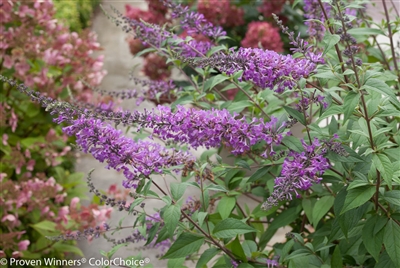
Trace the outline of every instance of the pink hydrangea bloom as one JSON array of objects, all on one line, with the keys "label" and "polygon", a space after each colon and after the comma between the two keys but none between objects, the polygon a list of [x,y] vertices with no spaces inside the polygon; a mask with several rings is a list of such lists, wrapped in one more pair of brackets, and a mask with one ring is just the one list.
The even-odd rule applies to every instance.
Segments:
[{"label": "pink hydrangea bloom", "polygon": [[280,36],[278,28],[273,27],[270,23],[266,22],[252,22],[248,24],[248,29],[244,38],[241,43],[243,47],[250,48],[257,48],[261,46],[264,49],[273,50],[277,52],[283,52],[283,43]]}]

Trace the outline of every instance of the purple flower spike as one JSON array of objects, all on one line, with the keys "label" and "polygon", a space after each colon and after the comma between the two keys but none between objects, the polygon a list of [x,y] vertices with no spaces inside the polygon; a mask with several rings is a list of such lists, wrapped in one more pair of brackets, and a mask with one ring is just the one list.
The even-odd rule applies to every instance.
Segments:
[{"label": "purple flower spike", "polygon": [[274,89],[278,93],[284,92],[285,88],[291,89],[295,86],[297,81],[304,77],[307,77],[316,70],[316,64],[313,60],[307,59],[296,59],[289,55],[282,55],[273,51],[256,48],[240,48],[237,52],[233,52],[229,55],[219,54],[206,59],[195,62],[199,67],[209,66],[218,68],[222,72],[231,75],[239,71],[243,71],[241,79],[246,81],[250,81],[260,88],[267,88]]},{"label": "purple flower spike", "polygon": [[321,176],[330,166],[327,159],[322,156],[326,153],[326,149],[322,147],[318,139],[315,138],[312,144],[308,145],[303,141],[302,141],[305,152],[300,153],[291,151],[286,159],[285,159],[282,167],[281,176],[276,178],[274,190],[272,194],[262,206],[263,209],[267,210],[274,206],[278,205],[278,202],[284,200],[292,200],[292,193],[296,194],[296,197],[300,197],[299,190],[303,191],[309,189],[313,183],[318,183],[322,180]]},{"label": "purple flower spike", "polygon": [[108,162],[107,168],[112,168],[118,171],[122,171],[126,178],[123,184],[125,188],[137,187],[138,179],[142,176],[148,176],[153,173],[162,173],[162,168],[178,165],[182,164],[189,159],[194,159],[188,153],[166,149],[159,144],[147,141],[140,141],[136,142],[122,135],[122,131],[114,128],[110,125],[96,119],[86,119],[82,117],[79,119],[75,120],[71,126],[63,128],[64,132],[69,135],[75,135],[77,139],[77,143],[85,153],[91,153],[95,158],[101,162]]}]

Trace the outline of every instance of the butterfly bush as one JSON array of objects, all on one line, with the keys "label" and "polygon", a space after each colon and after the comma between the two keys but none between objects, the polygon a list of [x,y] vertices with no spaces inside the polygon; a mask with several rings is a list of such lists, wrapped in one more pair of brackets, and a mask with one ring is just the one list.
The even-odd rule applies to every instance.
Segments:
[{"label": "butterfly bush", "polygon": [[[159,8],[150,0],[151,7],[168,21],[165,25],[139,20],[139,10],[131,10],[131,19],[115,10],[108,17],[132,38],[132,50],[137,51],[146,48],[144,57],[157,56],[181,73],[180,81],[165,77],[154,82],[133,78],[135,90],[111,91],[113,97],[148,99],[155,98],[158,103],[170,99],[170,105],[159,105],[151,109],[129,111],[120,109],[114,104],[97,106],[76,102],[63,102],[37,92],[4,76],[0,79],[38,103],[55,117],[54,122],[64,125],[63,132],[76,138],[76,149],[91,154],[107,168],[121,171],[125,178],[121,184],[130,192],[114,196],[95,188],[90,172],[86,183],[98,201],[133,217],[124,227],[123,218],[117,226],[99,225],[77,232],[68,232],[48,237],[51,242],[99,238],[104,234],[112,245],[108,257],[124,244],[135,244],[138,251],[156,247],[169,265],[180,267],[204,266],[229,267],[314,267],[332,266],[395,267],[400,266],[394,237],[400,236],[399,205],[397,199],[400,179],[398,153],[399,146],[398,119],[400,106],[397,90],[400,79],[392,33],[393,23],[381,25],[382,29],[388,27],[390,50],[386,51],[381,47],[372,43],[370,36],[385,33],[361,27],[370,21],[358,22],[352,15],[365,11],[364,3],[354,2],[350,6],[340,1],[295,1],[292,5],[304,4],[305,16],[315,16],[304,24],[298,25],[300,32],[310,27],[308,40],[286,27],[283,16],[288,8],[287,4],[260,2],[254,8],[255,13],[275,9],[274,22],[267,20],[249,25],[256,33],[276,23],[286,41],[284,53],[265,49],[262,44],[256,47],[232,47],[217,16],[225,16],[220,7],[228,8],[227,2],[218,3],[216,13],[202,14],[195,11],[195,7],[210,8],[205,0],[190,7],[170,1],[161,1]],[[279,243],[272,244],[271,239],[283,226],[291,230]],[[132,230],[129,236],[110,239],[108,233],[126,229]],[[200,148],[205,151],[197,158],[191,152]],[[12,137],[2,136],[3,145],[13,141]],[[152,199],[157,205],[149,209],[146,199]],[[189,188],[197,191],[198,196],[185,194]],[[15,111],[4,106],[10,118]],[[15,117],[4,123],[15,126]],[[360,53],[359,47],[365,47],[369,54]],[[244,38],[254,45],[258,39]],[[236,95],[228,98],[230,90],[236,90]],[[27,247],[27,241],[22,240],[20,248]],[[304,16],[293,12],[292,17]],[[63,221],[64,209],[59,216]],[[123,127],[129,127],[125,135]]]}]

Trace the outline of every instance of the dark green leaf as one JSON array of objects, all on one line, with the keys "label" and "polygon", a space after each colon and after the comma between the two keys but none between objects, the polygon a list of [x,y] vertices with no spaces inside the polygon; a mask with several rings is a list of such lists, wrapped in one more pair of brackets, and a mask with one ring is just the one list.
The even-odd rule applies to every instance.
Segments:
[{"label": "dark green leaf", "polygon": [[360,187],[353,189],[348,190],[348,195],[347,193],[346,199],[341,212],[339,213],[342,214],[349,210],[360,206],[367,202],[373,195],[375,192],[375,187],[373,186],[362,186],[364,187]]},{"label": "dark green leaf", "polygon": [[336,246],[334,251],[332,255],[331,266],[332,268],[337,267],[343,267],[343,263],[341,254],[339,246]]},{"label": "dark green leaf", "polygon": [[384,230],[384,235],[383,242],[385,246],[387,252],[390,258],[395,265],[396,267],[400,267],[400,227],[396,222],[391,219],[390,218]]},{"label": "dark green leaf", "polygon": [[343,123],[347,123],[346,122],[350,117],[354,111],[359,102],[360,96],[361,95],[354,92],[353,93],[352,91],[348,93],[344,99],[343,110],[344,116]]},{"label": "dark green leaf", "polygon": [[282,139],[282,143],[290,149],[297,152],[301,152],[304,151],[303,145],[299,139],[299,138],[292,136],[286,136]]},{"label": "dark green leaf", "polygon": [[304,115],[298,111],[290,107],[286,106],[282,107],[286,110],[286,112],[294,118],[298,120],[301,124],[306,125],[306,122],[304,118]]},{"label": "dark green leaf", "polygon": [[375,166],[381,174],[386,183],[388,184],[389,188],[392,188],[392,183],[393,171],[392,166],[393,166],[390,160],[386,155],[378,153],[379,154],[373,154],[373,155],[372,159]]},{"label": "dark green leaf", "polygon": [[334,197],[332,196],[324,196],[316,202],[312,212],[312,222],[314,226],[315,228],[321,219],[330,209],[333,205],[334,201]]},{"label": "dark green leaf", "polygon": [[389,191],[385,192],[384,197],[384,199],[388,202],[393,205],[400,206],[400,190],[391,190],[393,191]]},{"label": "dark green leaf", "polygon": [[198,251],[202,245],[204,241],[204,237],[185,232],[183,232],[171,246],[164,256],[161,258],[166,259],[170,259],[187,257],[189,255]]},{"label": "dark green leaf", "polygon": [[264,166],[266,167],[263,167],[259,169],[253,174],[250,177],[248,181],[249,182],[253,182],[263,178],[266,174],[268,174],[269,169],[270,171],[270,167],[268,166]]},{"label": "dark green leaf", "polygon": [[377,215],[373,215],[366,221],[362,230],[362,237],[364,245],[367,250],[378,263],[379,257],[379,255],[382,248],[383,242],[383,238],[384,230],[380,230],[379,232],[375,234],[374,231],[376,225],[377,219],[381,217]]}]

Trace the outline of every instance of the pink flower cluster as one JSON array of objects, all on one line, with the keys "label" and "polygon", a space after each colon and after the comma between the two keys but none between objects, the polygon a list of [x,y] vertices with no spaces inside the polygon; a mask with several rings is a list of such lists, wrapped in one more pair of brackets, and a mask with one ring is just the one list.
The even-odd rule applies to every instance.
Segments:
[{"label": "pink flower cluster", "polygon": [[244,24],[244,9],[240,8],[231,3],[233,2],[228,0],[221,0],[217,1],[213,0],[199,0],[197,8],[199,13],[203,14],[206,19],[210,22],[215,25],[219,25],[225,27],[235,27],[240,26]]},{"label": "pink flower cluster", "polygon": [[272,13],[277,14],[281,13],[282,10],[284,5],[286,2],[286,0],[264,0],[260,7],[258,9],[259,12],[262,13],[265,18],[270,18],[272,15]]},{"label": "pink flower cluster", "polygon": [[[23,238],[27,224],[32,224],[47,220],[56,223],[58,230],[66,230],[64,225],[72,220],[74,227],[81,229],[92,227],[109,219],[112,208],[100,207],[96,205],[84,206],[78,206],[80,200],[75,196],[68,205],[61,206],[65,203],[67,195],[64,188],[51,177],[45,180],[37,178],[31,179],[27,181],[19,182],[8,180],[4,182],[6,175],[5,173],[0,173],[0,181],[2,185],[0,192],[0,205],[2,208],[0,215],[1,224],[7,227],[8,232],[4,233],[0,242],[0,255],[7,256],[7,252],[11,252],[13,257],[22,255],[21,251],[28,250],[31,241]],[[40,219],[32,218],[35,213],[39,213]]]},{"label": "pink flower cluster", "polygon": [[17,5],[15,1],[4,1],[0,9],[2,20],[0,27],[0,56],[3,61],[3,68],[10,69],[15,68],[14,77],[24,81],[30,87],[40,87],[41,91],[46,93],[53,98],[58,96],[65,88],[69,87],[79,100],[87,102],[92,99],[91,89],[78,80],[83,79],[92,87],[98,86],[106,73],[103,69],[103,55],[96,58],[91,57],[92,52],[100,49],[95,34],[90,32],[84,32],[80,35],[74,32],[70,33],[68,28],[57,22],[54,18],[55,11],[51,0],[42,1],[36,0],[35,1],[23,2]]},{"label": "pink flower cluster", "polygon": [[255,21],[248,24],[248,28],[245,37],[241,42],[241,46],[248,48],[258,48],[261,46],[262,49],[272,50],[276,52],[283,52],[283,43],[280,36],[279,32],[279,28],[274,27],[271,23],[258,21],[258,22]]}]

